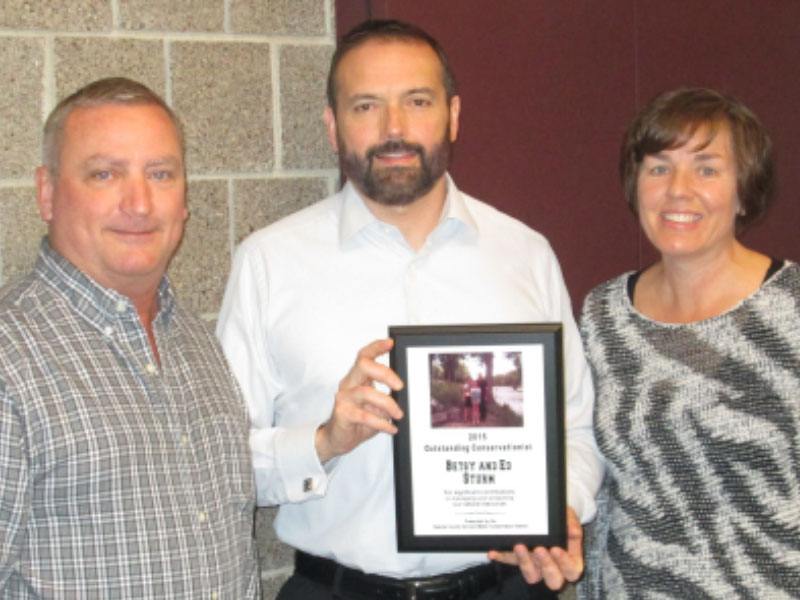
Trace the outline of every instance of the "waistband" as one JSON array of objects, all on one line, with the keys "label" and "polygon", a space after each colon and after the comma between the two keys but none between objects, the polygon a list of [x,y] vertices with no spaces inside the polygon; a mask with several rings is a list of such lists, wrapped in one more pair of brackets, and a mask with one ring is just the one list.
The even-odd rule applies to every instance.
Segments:
[{"label": "waistband", "polygon": [[431,577],[400,579],[365,573],[359,570],[343,566],[332,560],[311,555],[297,550],[295,557],[295,573],[331,589],[335,595],[340,595],[344,598],[357,598],[367,600],[466,600],[474,598],[493,587],[500,587],[505,580],[519,573],[518,568],[500,563],[491,563],[473,567],[457,572]]}]

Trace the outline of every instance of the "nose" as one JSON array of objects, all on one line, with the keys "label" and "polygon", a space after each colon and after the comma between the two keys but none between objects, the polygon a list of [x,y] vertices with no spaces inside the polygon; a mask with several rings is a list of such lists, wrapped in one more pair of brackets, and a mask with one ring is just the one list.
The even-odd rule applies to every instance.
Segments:
[{"label": "nose", "polygon": [[405,114],[401,106],[392,104],[390,104],[386,107],[385,116],[385,133],[387,139],[403,139],[405,132]]},{"label": "nose", "polygon": [[121,202],[122,211],[132,216],[146,216],[152,211],[152,192],[149,180],[143,175],[132,175],[126,181],[122,191],[123,196]]},{"label": "nose", "polygon": [[680,167],[677,167],[673,169],[668,182],[668,192],[671,197],[682,197],[688,194],[691,184],[690,178],[691,174],[688,170]]}]

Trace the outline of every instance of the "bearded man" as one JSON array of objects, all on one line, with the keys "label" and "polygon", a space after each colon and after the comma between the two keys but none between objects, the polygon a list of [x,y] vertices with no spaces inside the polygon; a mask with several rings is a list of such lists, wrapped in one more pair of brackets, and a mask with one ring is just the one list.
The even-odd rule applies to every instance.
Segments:
[{"label": "bearded man", "polygon": [[[593,391],[559,266],[546,240],[525,225],[460,192],[447,173],[451,146],[458,134],[460,102],[446,56],[438,42],[416,26],[396,21],[367,21],[343,37],[332,60],[328,81],[327,131],[348,181],[341,191],[250,236],[238,250],[216,331],[245,395],[252,420],[250,440],[260,505],[281,505],[275,524],[278,537],[296,549],[296,571],[278,595],[279,600],[346,598],[545,598],[583,572],[581,520],[591,519],[601,472],[591,431]],[[513,553],[401,553],[397,552],[391,437],[402,412],[386,391],[404,385],[384,361],[392,342],[385,338],[388,325],[555,321],[564,322],[567,412],[569,535],[568,549],[515,547]]]}]

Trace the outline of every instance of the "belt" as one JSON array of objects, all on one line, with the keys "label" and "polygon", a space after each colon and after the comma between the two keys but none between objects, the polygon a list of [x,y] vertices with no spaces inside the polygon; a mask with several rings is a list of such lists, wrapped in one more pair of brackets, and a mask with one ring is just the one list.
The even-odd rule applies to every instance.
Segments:
[{"label": "belt", "polygon": [[400,579],[365,573],[359,570],[346,567],[334,561],[297,551],[295,557],[295,573],[331,589],[334,595],[349,599],[354,598],[368,600],[466,600],[474,598],[493,587],[499,587],[505,580],[519,572],[517,568],[498,563],[494,563],[476,566],[457,572],[437,576],[421,578]]}]

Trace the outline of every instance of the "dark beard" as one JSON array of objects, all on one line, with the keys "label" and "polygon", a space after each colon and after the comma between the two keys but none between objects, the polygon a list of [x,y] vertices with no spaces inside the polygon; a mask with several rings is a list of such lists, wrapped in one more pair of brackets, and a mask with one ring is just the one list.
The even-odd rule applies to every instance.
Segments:
[{"label": "dark beard", "polygon": [[[342,140],[339,140],[340,156],[340,167],[348,179],[364,194],[370,199],[387,206],[401,206],[409,204],[428,193],[445,172],[449,163],[451,145],[448,132],[442,141],[432,148],[429,157],[421,145],[408,143],[402,140],[391,140],[380,145],[371,147],[364,158],[348,151]],[[377,154],[394,152],[415,152],[419,158],[419,167],[397,167],[375,168],[372,163]]]}]

